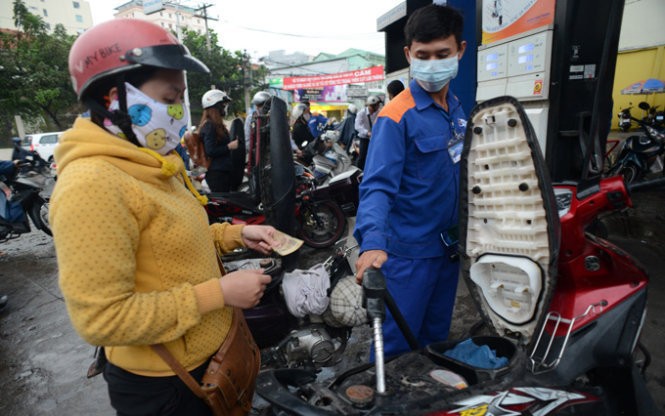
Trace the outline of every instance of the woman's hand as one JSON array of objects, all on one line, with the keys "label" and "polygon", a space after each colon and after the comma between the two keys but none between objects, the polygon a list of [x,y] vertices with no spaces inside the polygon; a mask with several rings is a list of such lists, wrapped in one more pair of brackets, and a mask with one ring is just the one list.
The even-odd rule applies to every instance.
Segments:
[{"label": "woman's hand", "polygon": [[229,150],[233,150],[237,149],[239,145],[238,140],[239,139],[234,139],[236,140],[231,141],[227,146]]},{"label": "woman's hand", "polygon": [[253,307],[257,305],[262,297],[266,286],[271,280],[271,276],[263,274],[263,269],[257,269],[253,270],[239,270],[228,274],[220,278],[220,284],[224,297],[225,305],[238,307],[245,309]]},{"label": "woman's hand", "polygon": [[368,268],[373,267],[377,269],[380,269],[387,259],[387,253],[382,250],[369,250],[362,253],[356,262],[356,280],[358,284],[362,283],[364,271]]},{"label": "woman's hand", "polygon": [[256,225],[248,225],[242,228],[241,236],[244,243],[248,248],[255,250],[263,254],[268,254],[272,252],[273,247],[277,247],[280,243],[275,238],[276,231],[274,227],[270,226]]}]

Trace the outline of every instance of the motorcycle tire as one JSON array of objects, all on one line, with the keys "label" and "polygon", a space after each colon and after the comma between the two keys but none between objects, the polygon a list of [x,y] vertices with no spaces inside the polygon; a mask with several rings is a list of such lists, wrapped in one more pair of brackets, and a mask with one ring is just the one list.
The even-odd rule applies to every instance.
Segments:
[{"label": "motorcycle tire", "polygon": [[313,248],[326,248],[331,246],[341,238],[344,233],[346,225],[346,219],[342,210],[337,203],[327,200],[318,202],[303,204],[299,217],[299,237],[309,246]]},{"label": "motorcycle tire", "polygon": [[36,228],[42,230],[46,235],[53,236],[48,222],[49,210],[49,201],[41,201],[37,201],[31,205],[28,213],[30,217]]},{"label": "motorcycle tire", "polygon": [[639,169],[636,165],[632,164],[627,164],[619,170],[618,174],[622,176],[626,185],[639,181],[642,176]]}]

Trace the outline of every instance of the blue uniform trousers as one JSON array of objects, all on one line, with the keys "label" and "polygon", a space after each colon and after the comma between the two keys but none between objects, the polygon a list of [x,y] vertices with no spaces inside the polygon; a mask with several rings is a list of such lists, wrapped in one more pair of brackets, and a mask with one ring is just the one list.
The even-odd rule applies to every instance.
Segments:
[{"label": "blue uniform trousers", "polygon": [[[448,336],[456,294],[459,266],[459,261],[451,262],[447,256],[433,258],[417,259],[407,258],[390,255],[382,267],[382,271],[386,278],[387,288],[416,338],[422,347],[434,342],[446,340]],[[384,356],[388,357],[410,350],[407,342],[391,314],[387,312],[385,321],[383,325],[384,345]],[[369,360],[374,361],[374,350],[373,345]]]}]

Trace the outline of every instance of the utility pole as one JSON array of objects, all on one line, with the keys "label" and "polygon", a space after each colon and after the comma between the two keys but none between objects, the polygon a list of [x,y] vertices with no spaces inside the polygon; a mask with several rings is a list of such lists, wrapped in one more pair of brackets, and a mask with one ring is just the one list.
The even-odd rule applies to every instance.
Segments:
[{"label": "utility pole", "polygon": [[242,66],[243,76],[243,86],[245,107],[246,113],[249,114],[250,108],[250,98],[249,98],[252,79],[251,63],[248,55],[246,49],[243,52]]},{"label": "utility pole", "polygon": [[[206,38],[206,47],[209,53],[211,53],[211,43],[208,22],[208,20],[218,20],[208,16],[207,9],[213,6],[213,4],[204,4],[200,6],[195,10],[198,12],[202,11],[202,14],[196,16],[204,19],[205,30]],[[210,75],[211,90],[216,88],[213,82],[212,77],[212,72]]]}]

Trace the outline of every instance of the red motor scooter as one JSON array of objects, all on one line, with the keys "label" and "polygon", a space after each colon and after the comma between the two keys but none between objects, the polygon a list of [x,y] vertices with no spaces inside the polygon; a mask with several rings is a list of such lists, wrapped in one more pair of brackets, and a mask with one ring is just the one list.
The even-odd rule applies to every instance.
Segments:
[{"label": "red motor scooter", "polygon": [[[420,349],[410,341],[414,351],[383,360],[381,325],[390,298],[378,270],[367,271],[364,280],[368,315],[374,326],[375,363],[354,368],[326,382],[317,382],[314,372],[283,368],[260,373],[256,392],[270,403],[276,414],[313,415],[533,415],[659,415],[642,377],[649,361],[648,354],[638,343],[646,311],[648,275],[631,256],[607,241],[584,232],[586,228],[600,213],[631,207],[629,192],[665,185],[663,178],[627,188],[621,177],[601,179],[592,186],[551,185],[534,132],[520,103],[511,97],[501,97],[479,104],[470,116],[462,159],[459,250],[462,276],[492,335],[435,343]],[[407,325],[399,325],[408,340],[413,338]],[[468,359],[465,354],[482,351],[481,358]]]}]

